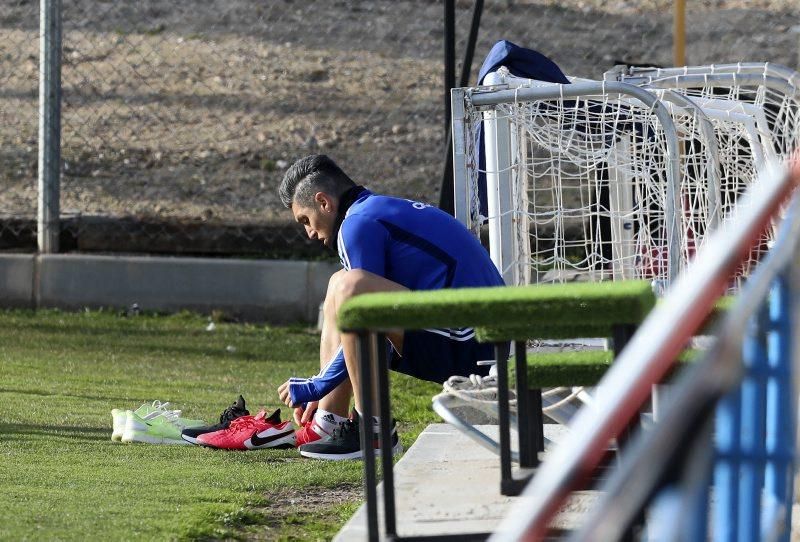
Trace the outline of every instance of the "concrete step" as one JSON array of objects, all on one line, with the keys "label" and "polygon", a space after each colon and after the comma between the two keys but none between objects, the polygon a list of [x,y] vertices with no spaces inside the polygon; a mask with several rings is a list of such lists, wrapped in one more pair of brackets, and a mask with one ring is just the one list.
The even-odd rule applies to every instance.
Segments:
[{"label": "concrete step", "polygon": [[[514,501],[513,497],[501,496],[499,490],[499,458],[448,424],[433,424],[428,426],[395,466],[397,527],[399,536],[414,536],[448,534],[486,533],[495,529]],[[576,528],[596,501],[598,491],[580,491],[573,494],[551,525],[554,529],[567,530]],[[354,542],[367,540],[365,507],[361,506],[333,540],[336,542]],[[800,542],[800,505],[794,504],[792,512],[791,542]],[[554,424],[545,424],[545,436],[556,443],[568,432],[565,426]],[[487,434],[497,437],[497,425],[477,426]],[[382,483],[378,487],[380,521],[382,522]]]},{"label": "concrete step", "polygon": [[[500,481],[499,458],[448,424],[433,424],[428,426],[395,466],[396,512],[398,533],[403,536],[473,533],[490,532],[497,526],[515,499],[500,495]],[[366,513],[363,505],[333,540],[340,542],[366,540]],[[594,492],[582,492],[559,519],[555,527],[566,528],[577,525],[580,514],[588,508]],[[565,434],[566,428],[560,425],[545,424],[545,437],[557,442]],[[486,425],[478,427],[489,435],[497,436],[497,426]],[[382,522],[382,483],[378,488],[380,517]]]}]

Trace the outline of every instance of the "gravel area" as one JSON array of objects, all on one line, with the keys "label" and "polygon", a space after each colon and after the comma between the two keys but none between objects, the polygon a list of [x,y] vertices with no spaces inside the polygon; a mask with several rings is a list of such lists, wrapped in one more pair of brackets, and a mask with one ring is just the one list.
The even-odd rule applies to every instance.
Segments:
[{"label": "gravel area", "polygon": [[[442,18],[441,2],[430,0],[399,1],[283,0],[266,3],[241,0],[181,1],[151,0],[125,5],[105,1],[73,0],[64,2],[64,66],[62,210],[68,214],[173,218],[204,221],[285,222],[289,215],[281,208],[274,190],[286,167],[296,158],[311,152],[328,152],[357,180],[376,190],[435,203],[438,199],[443,159]],[[491,0],[486,3],[473,73],[493,42],[502,37],[548,54],[570,75],[598,78],[617,61],[671,65],[671,0]],[[0,5],[0,184],[0,215],[31,216],[35,215],[36,170],[38,26],[36,2],[17,0]],[[800,23],[800,7],[795,0],[731,1],[689,1],[687,16],[687,59],[690,64],[745,61],[769,61],[796,67],[800,38],[791,28]],[[472,1],[458,1],[458,52],[464,51]]]}]

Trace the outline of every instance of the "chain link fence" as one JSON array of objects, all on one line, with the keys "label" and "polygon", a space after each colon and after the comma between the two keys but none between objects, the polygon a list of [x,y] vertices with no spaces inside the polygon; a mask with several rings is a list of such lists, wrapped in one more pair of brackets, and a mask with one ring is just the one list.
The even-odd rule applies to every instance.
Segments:
[{"label": "chain link fence", "polygon": [[[431,0],[274,0],[266,3],[249,0],[148,0],[124,3],[101,0],[63,0],[61,184],[62,250],[309,256],[321,252],[307,242],[277,198],[276,189],[285,169],[298,157],[317,151],[331,155],[357,181],[377,191],[438,203],[444,159],[442,46],[443,2]],[[597,78],[617,62],[672,64],[671,2],[664,0],[566,0],[489,0],[485,3],[472,77],[494,41],[505,38],[548,55],[570,75]],[[0,11],[0,243],[7,247],[35,237],[38,95],[39,5],[35,0],[1,0]],[[800,8],[790,0],[724,1],[690,2],[687,18],[687,62],[695,64],[763,59],[796,67],[799,36],[789,31],[800,22]],[[473,1],[457,1],[457,52],[464,52]]]},{"label": "chain link fence", "polygon": [[0,247],[35,246],[35,230],[30,221],[36,214],[37,197],[36,186],[38,143],[38,101],[39,13],[38,4],[31,2],[4,2],[0,8]]}]

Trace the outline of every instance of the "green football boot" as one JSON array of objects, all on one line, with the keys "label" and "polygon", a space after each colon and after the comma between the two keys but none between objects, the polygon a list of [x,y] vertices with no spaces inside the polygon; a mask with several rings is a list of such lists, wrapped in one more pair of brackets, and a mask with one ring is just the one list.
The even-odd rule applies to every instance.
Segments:
[{"label": "green football boot", "polygon": [[156,444],[192,445],[180,437],[183,429],[205,425],[204,420],[193,420],[180,418],[180,411],[152,412],[144,416],[139,415],[133,411],[126,411],[126,423],[120,440],[126,443],[137,442]]},{"label": "green football boot", "polygon": [[[127,417],[127,409],[112,409],[112,434],[111,439],[114,441],[120,441],[126,425]],[[144,403],[134,411],[139,417],[144,417],[152,413],[163,412],[170,412],[167,407],[169,406],[169,402],[163,402],[156,400],[151,403]]]}]

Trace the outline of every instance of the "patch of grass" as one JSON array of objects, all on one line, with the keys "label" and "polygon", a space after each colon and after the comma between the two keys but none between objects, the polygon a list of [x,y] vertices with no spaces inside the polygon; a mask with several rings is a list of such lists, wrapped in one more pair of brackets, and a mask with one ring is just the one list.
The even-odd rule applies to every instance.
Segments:
[{"label": "patch of grass", "polygon": [[[316,508],[287,516],[284,504],[267,498],[288,490],[319,494],[343,486],[358,487],[362,481],[361,462],[319,462],[302,459],[295,451],[222,452],[197,447],[121,444],[110,441],[111,408],[135,408],[144,401],[166,400],[183,409],[186,416],[211,421],[241,393],[252,411],[280,407],[275,389],[290,376],[314,374],[318,369],[318,334],[302,327],[276,328],[262,325],[218,323],[214,332],[206,331],[207,318],[187,313],[170,316],[142,315],[128,318],[109,312],[9,311],[0,314],[0,539],[243,539],[317,540],[336,532],[354,510],[361,495],[356,492],[342,503],[322,503]],[[393,403],[404,447],[410,446],[423,427],[436,419],[429,406],[437,386],[393,374]]]},{"label": "patch of grass", "polygon": [[275,161],[271,159],[267,158],[261,158],[259,161],[259,169],[269,172],[277,170],[277,165]]},{"label": "patch of grass", "polygon": [[148,36],[154,36],[162,34],[166,29],[166,25],[161,23],[154,26],[144,29],[141,33]]}]

